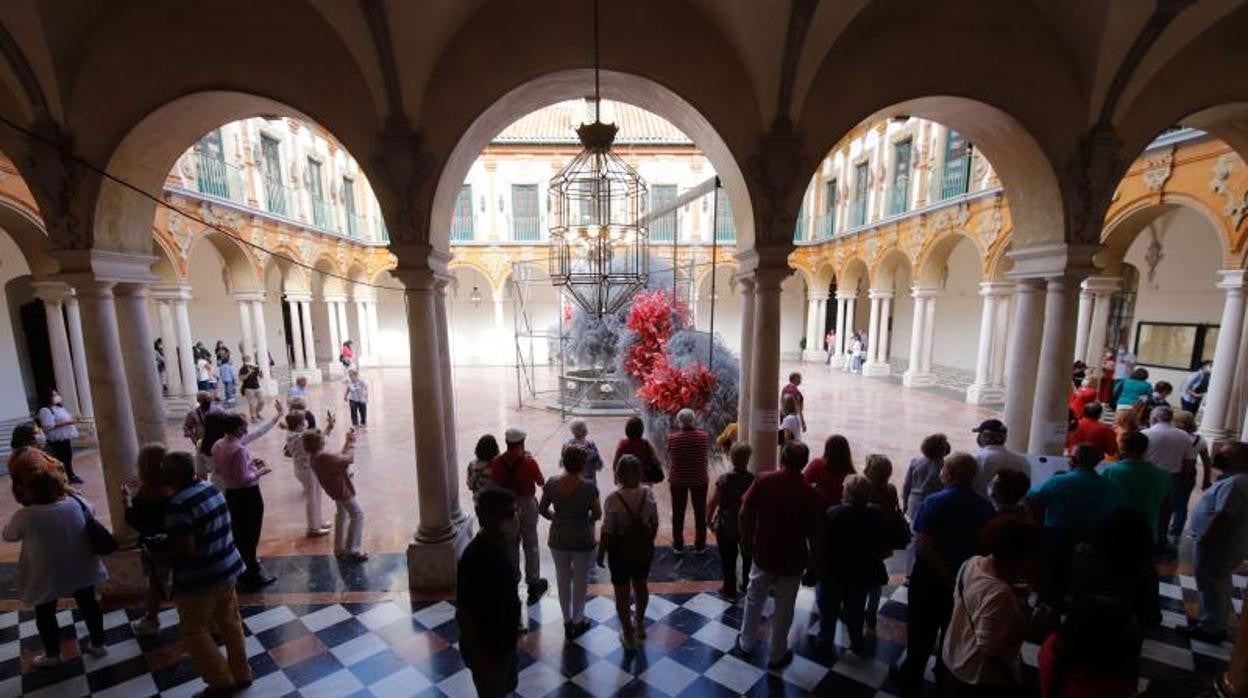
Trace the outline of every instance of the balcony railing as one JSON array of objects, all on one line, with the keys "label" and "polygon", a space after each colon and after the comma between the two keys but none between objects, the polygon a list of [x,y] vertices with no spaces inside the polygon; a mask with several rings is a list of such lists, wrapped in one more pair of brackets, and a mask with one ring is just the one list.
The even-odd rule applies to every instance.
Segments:
[{"label": "balcony railing", "polygon": [[348,211],[346,215],[347,233],[350,237],[356,238],[360,237],[365,227],[362,217],[355,213]]},{"label": "balcony railing", "polygon": [[279,180],[264,176],[263,181],[265,193],[265,209],[271,213],[282,216],[288,216],[288,206],[290,197],[287,188]]},{"label": "balcony railing", "polygon": [[196,173],[196,190],[206,195],[238,202],[245,200],[245,190],[243,182],[243,173],[241,169],[228,164],[222,160],[199,152],[194,152],[193,157]]},{"label": "balcony railing", "polygon": [[541,239],[541,228],[539,216],[516,216],[513,221],[513,239],[517,241],[524,241],[526,242],[537,241]]},{"label": "balcony railing", "polygon": [[833,234],[835,221],[833,216],[829,215],[825,215],[818,219],[816,229],[816,239],[826,239],[831,238]]},{"label": "balcony railing", "polygon": [[328,203],[323,199],[315,196],[311,196],[312,221],[315,226],[325,229],[338,229],[337,221],[333,219],[332,210]]}]

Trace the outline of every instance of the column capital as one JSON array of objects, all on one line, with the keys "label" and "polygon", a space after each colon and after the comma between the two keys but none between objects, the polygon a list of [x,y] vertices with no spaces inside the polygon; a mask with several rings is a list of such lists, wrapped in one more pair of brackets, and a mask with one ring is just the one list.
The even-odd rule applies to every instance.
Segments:
[{"label": "column capital", "polygon": [[1240,269],[1224,269],[1217,272],[1220,280],[1216,285],[1217,288],[1229,291],[1236,289],[1242,289],[1248,285],[1248,270]]},{"label": "column capital", "polygon": [[837,300],[856,300],[859,294],[857,290],[838,290],[835,295]]},{"label": "column capital", "polygon": [[1120,291],[1122,287],[1122,277],[1089,276],[1083,283],[1083,289],[1094,296],[1101,296],[1112,295]]},{"label": "column capital", "polygon": [[141,283],[150,284],[160,280],[151,272],[151,267],[157,260],[155,256],[117,252],[105,250],[61,250],[53,253],[60,265],[62,277],[87,275],[103,281]]},{"label": "column capital", "polygon": [[911,288],[911,295],[913,299],[928,298],[934,298],[940,295],[941,289],[929,286],[915,286]]},{"label": "column capital", "polygon": [[1012,282],[996,282],[990,281],[979,283],[980,292],[980,296],[991,297],[1002,297],[1012,295],[1016,288],[1016,283]]},{"label": "column capital", "polygon": [[152,296],[155,300],[162,301],[190,300],[192,297],[191,288],[182,286],[159,285],[155,285],[151,287]]},{"label": "column capital", "polygon": [[48,281],[35,281],[30,284],[34,291],[35,296],[46,303],[61,303],[73,295],[74,291],[68,284],[61,281]]},{"label": "column capital", "polygon": [[750,271],[741,273],[741,278],[748,277],[752,279],[754,287],[757,291],[771,290],[778,291],[783,281],[792,273],[792,269],[787,266],[783,268],[769,267],[754,268]]},{"label": "column capital", "polygon": [[829,297],[829,293],[808,293],[808,301],[826,301]]},{"label": "column capital", "polygon": [[1053,244],[1028,247],[1012,251],[1007,254],[1015,263],[1014,267],[1006,276],[1013,279],[1035,278],[1052,279],[1062,277],[1083,279],[1096,273],[1096,268],[1092,261],[1093,257],[1101,249],[1100,245],[1080,245]]},{"label": "column capital", "polygon": [[231,293],[230,297],[235,300],[241,302],[250,302],[254,301],[263,302],[266,300],[266,293],[263,291],[241,291]]},{"label": "column capital", "polygon": [[[390,272],[394,276],[410,290],[432,291],[438,287],[440,275],[435,270],[428,268],[399,267]],[[355,300],[361,300],[358,296]]]},{"label": "column capital", "polygon": [[752,293],[755,283],[753,275],[739,273],[732,276],[732,282],[741,286],[746,295]]},{"label": "column capital", "polygon": [[131,298],[148,298],[151,294],[151,286],[149,283],[135,282],[120,282],[115,285],[114,291],[114,295],[118,297]]},{"label": "column capital", "polygon": [[870,289],[868,293],[868,297],[873,300],[880,299],[892,299],[896,293],[891,289]]},{"label": "column capital", "polygon": [[424,244],[391,244],[388,249],[397,257],[398,267],[390,272],[397,277],[405,270],[421,270],[443,275],[448,274],[448,265],[452,258],[452,254],[437,249],[430,245]]},{"label": "column capital", "polygon": [[[345,294],[331,294],[323,296],[323,301],[327,303],[333,303],[346,302],[348,299]],[[264,300],[262,298],[257,300]]]},{"label": "column capital", "polygon": [[310,302],[312,299],[312,292],[296,291],[294,292],[287,292],[285,295],[285,299],[289,302],[297,302],[295,303]]}]

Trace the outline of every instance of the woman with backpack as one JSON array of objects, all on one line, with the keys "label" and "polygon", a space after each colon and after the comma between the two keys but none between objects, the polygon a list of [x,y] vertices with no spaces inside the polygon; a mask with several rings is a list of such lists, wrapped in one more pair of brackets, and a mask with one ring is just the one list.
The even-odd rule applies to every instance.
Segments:
[{"label": "woman with backpack", "polygon": [[[596,564],[609,567],[614,592],[617,614],[621,624],[621,643],[626,651],[633,651],[645,636],[645,614],[648,601],[648,578],[654,552],[654,542],[659,526],[657,504],[650,487],[642,485],[642,462],[635,455],[624,455],[618,459],[615,472],[621,487],[606,498],[603,508],[603,523]],[[630,614],[633,598],[637,603]]]}]

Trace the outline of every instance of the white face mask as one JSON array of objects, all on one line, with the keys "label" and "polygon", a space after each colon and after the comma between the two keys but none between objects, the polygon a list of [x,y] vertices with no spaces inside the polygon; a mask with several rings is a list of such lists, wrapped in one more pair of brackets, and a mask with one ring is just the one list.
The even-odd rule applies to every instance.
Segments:
[{"label": "white face mask", "polygon": [[43,448],[46,444],[46,435],[41,432],[35,435],[35,443],[39,448]]}]

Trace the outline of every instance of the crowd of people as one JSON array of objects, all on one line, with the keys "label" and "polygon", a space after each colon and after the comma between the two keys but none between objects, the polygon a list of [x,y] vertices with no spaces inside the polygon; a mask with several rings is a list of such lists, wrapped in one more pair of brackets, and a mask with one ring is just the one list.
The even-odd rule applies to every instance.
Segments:
[{"label": "crowd of people", "polygon": [[[738,444],[731,429],[713,440],[691,408],[678,411],[662,448],[651,442],[639,417],[628,418],[610,461],[611,493],[601,497],[599,473],[609,467],[584,420],[573,420],[559,456],[558,473],[547,478],[518,426],[479,439],[466,473],[481,529],[459,561],[457,597],[460,650],[481,695],[502,695],[516,686],[522,621],[521,580],[531,606],[550,589],[542,571],[539,519],[550,520],[547,539],[566,639],[573,641],[591,628],[584,611],[594,565],[609,572],[624,651],[634,651],[646,642],[649,579],[661,523],[657,488],[667,483],[672,554],[707,556],[710,530],[718,550],[724,600],[743,603],[741,628],[732,652],[748,657],[763,649],[770,670],[781,670],[794,660],[789,635],[799,588],[813,585],[820,618],[817,647],[831,658],[837,624],[843,624],[851,653],[866,654],[889,576],[884,562],[897,554],[905,566],[907,649],[894,670],[902,696],[919,695],[929,660],[936,656],[936,680],[949,695],[1012,695],[1024,687],[1021,646],[1028,638],[1040,644],[1039,683],[1042,696],[1133,696],[1143,631],[1161,622],[1155,556],[1172,555],[1180,536],[1190,537],[1200,610],[1183,633],[1204,642],[1223,642],[1232,612],[1232,574],[1248,552],[1248,444],[1233,441],[1211,448],[1196,434],[1192,413],[1155,404],[1144,428],[1130,422],[1103,423],[1104,407],[1074,391],[1083,415],[1071,427],[1068,471],[1034,477],[1029,458],[1007,448],[1008,426],[994,418],[975,426],[977,452],[955,452],[944,433],[924,437],[898,491],[889,457],[870,453],[859,468],[845,434],[830,434],[812,459],[800,375],[794,373],[780,393],[784,411],[774,444]],[[138,533],[151,588],[135,633],[158,632],[160,606],[172,598],[188,650],[212,697],[251,685],[236,594],[274,583],[256,555],[265,513],[260,481],[273,468],[251,454],[248,446],[281,424],[292,473],[302,486],[307,536],[333,536],[333,550],[344,564],[361,564],[363,515],[352,476],[357,429],[365,427],[368,386],[352,368],[344,383],[353,423],[338,448],[330,445],[337,421],[330,410],[322,423],[308,406],[307,381],[296,381],[267,418],[262,407],[235,414],[204,390],[184,419],[187,451],[152,443],[141,448],[135,481],[125,483],[126,521]],[[83,652],[106,654],[96,587],[107,575],[93,538],[94,510],[71,483],[72,467],[43,432],[72,427],[52,392],[37,422],[15,428],[9,465],[14,499],[22,505],[3,530],[4,540],[21,541],[18,586],[22,601],[33,607],[44,650],[35,667],[57,666],[61,660],[55,600],[73,596],[90,635]],[[758,474],[750,467],[758,448],[779,448],[779,468]],[[712,479],[712,453],[724,448],[730,467]],[[1187,517],[1203,453],[1203,492]],[[685,513],[693,510],[693,549],[686,548]],[[326,493],[337,509],[332,525],[321,516]],[[767,640],[760,644],[764,614],[770,617]]]}]

